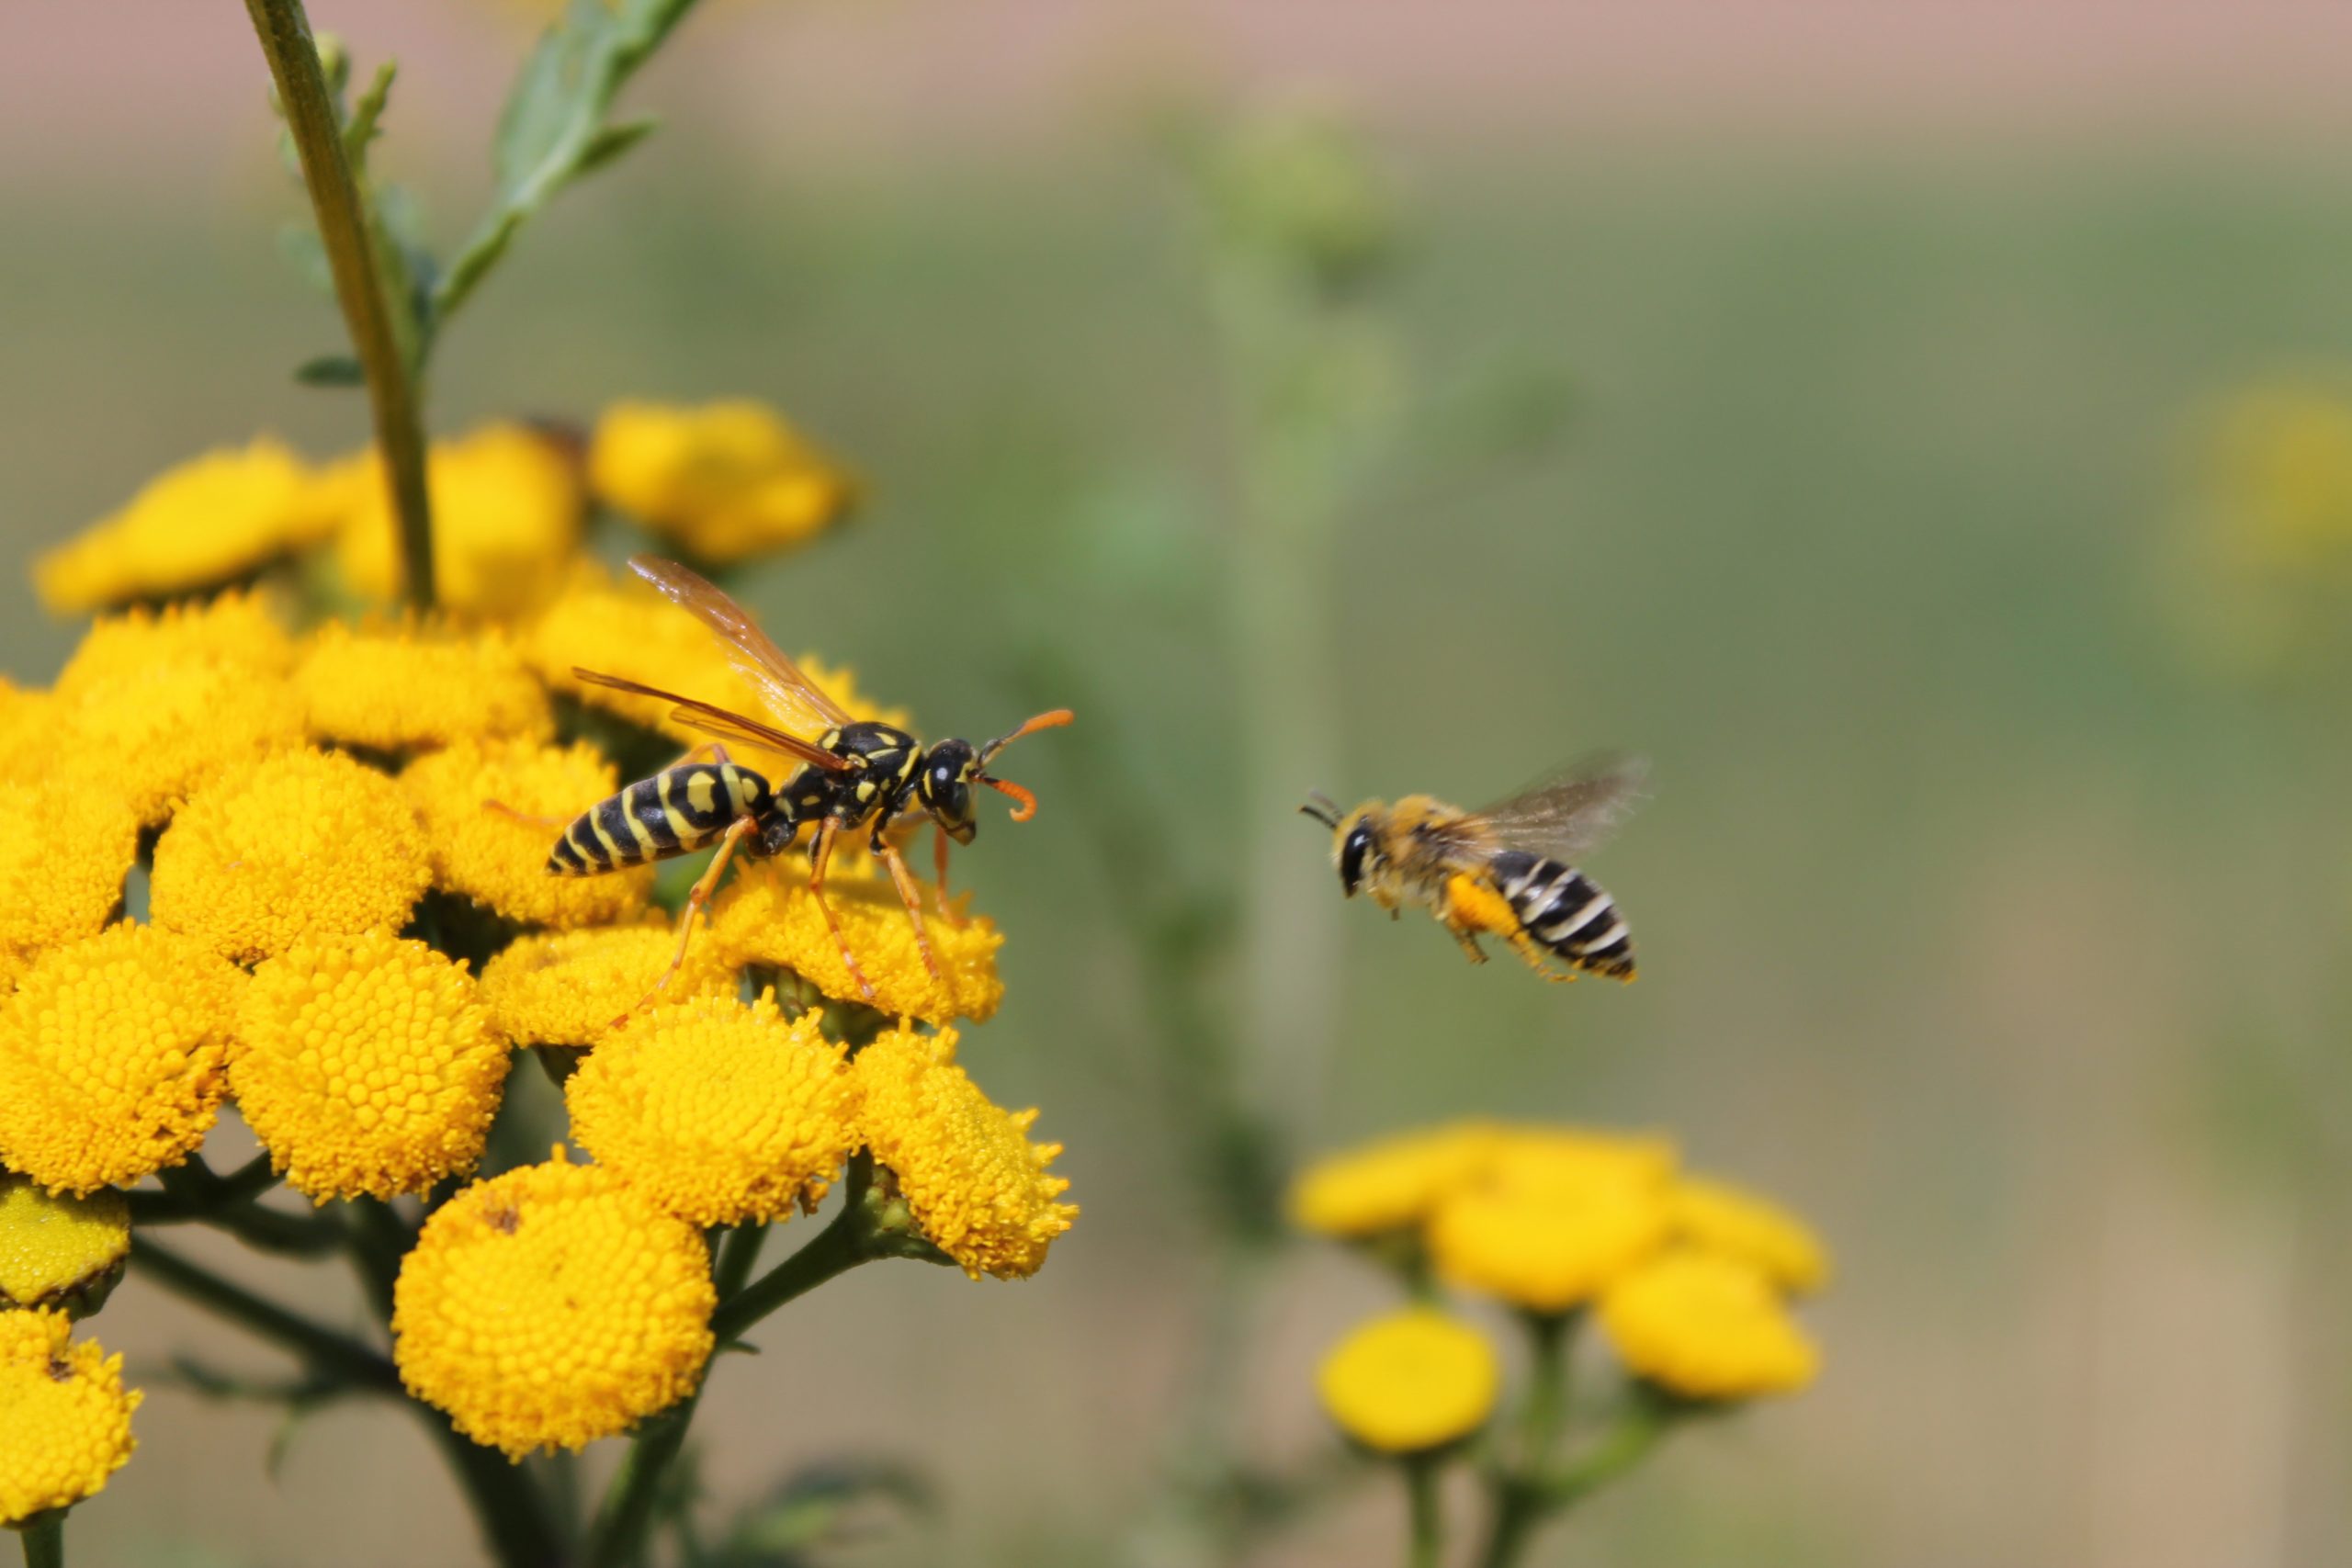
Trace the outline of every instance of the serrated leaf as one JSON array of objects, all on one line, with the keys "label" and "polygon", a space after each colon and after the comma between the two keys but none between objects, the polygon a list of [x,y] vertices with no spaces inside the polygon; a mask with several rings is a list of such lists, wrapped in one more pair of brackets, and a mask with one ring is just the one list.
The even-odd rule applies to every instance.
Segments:
[{"label": "serrated leaf", "polygon": [[365,384],[364,368],[356,359],[347,355],[328,354],[313,357],[298,367],[294,374],[295,379],[304,385],[325,388],[356,387]]},{"label": "serrated leaf", "polygon": [[356,172],[365,171],[368,145],[379,133],[379,123],[388,105],[390,90],[397,72],[396,62],[387,61],[379,67],[369,85],[345,121],[343,133],[346,154]]}]

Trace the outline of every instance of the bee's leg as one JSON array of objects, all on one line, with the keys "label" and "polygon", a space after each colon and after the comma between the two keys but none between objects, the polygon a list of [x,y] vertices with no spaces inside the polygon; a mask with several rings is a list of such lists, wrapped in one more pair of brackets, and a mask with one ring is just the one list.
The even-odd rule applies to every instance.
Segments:
[{"label": "bee's leg", "polygon": [[679,942],[671,962],[650,990],[628,1011],[614,1021],[615,1027],[653,1002],[682,967],[688,952],[694,931],[732,855],[745,836],[753,829],[754,819],[748,816],[738,818],[725,832],[705,874],[691,888],[680,926]]},{"label": "bee's leg", "polygon": [[876,993],[860,968],[834,915],[823,896],[824,880],[834,840],[842,824],[838,818],[826,817],[821,823],[811,853],[812,866],[809,889],[839,948],[849,976],[857,984],[864,1000],[871,1005],[876,999]]},{"label": "bee's leg", "polygon": [[944,991],[949,984],[930,943],[922,913],[920,889],[908,868],[901,852],[877,833],[873,840],[873,850],[883,861],[910,917],[917,947],[932,977]]}]

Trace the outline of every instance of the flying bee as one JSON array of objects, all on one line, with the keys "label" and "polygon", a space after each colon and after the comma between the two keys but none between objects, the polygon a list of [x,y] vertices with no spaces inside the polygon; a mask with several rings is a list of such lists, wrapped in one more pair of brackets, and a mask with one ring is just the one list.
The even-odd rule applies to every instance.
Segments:
[{"label": "flying bee", "polygon": [[[683,964],[695,924],[734,852],[767,859],[786,852],[804,826],[814,824],[809,886],[850,973],[868,1003],[876,997],[823,895],[828,864],[838,841],[863,829],[907,909],[918,948],[933,980],[947,984],[926,933],[918,888],[899,846],[928,818],[935,829],[934,865],[942,912],[945,913],[949,840],[968,845],[977,832],[972,786],[986,785],[1013,799],[1012,820],[1029,821],[1038,807],[1033,793],[986,771],[1001,750],[1029,733],[1071,722],[1069,709],[1052,710],[981,746],[956,738],[928,746],[895,726],[855,719],[810,681],[729,596],[695,572],[675,563],[639,555],[629,566],[662,593],[705,623],[759,698],[763,716],[748,716],[615,675],[575,668],[582,682],[670,703],[673,720],[714,739],[675,765],[599,803],[572,821],[551,851],[546,869],[556,874],[590,875],[718,846],[710,865],[690,892],[675,957],[654,989],[656,995]],[[780,783],[732,759],[729,742],[797,764]]]},{"label": "flying bee", "polygon": [[[1499,936],[1547,980],[1572,980],[1579,970],[1630,980],[1636,971],[1628,928],[1607,894],[1567,862],[1600,843],[1637,802],[1645,769],[1638,761],[1611,758],[1570,767],[1480,811],[1466,812],[1424,794],[1366,803],[1345,814],[1320,794],[1300,809],[1333,830],[1333,862],[1348,897],[1363,891],[1394,917],[1408,898],[1424,903],[1476,962],[1485,963],[1479,934]],[[1564,973],[1545,961],[1554,956],[1570,965]]]}]

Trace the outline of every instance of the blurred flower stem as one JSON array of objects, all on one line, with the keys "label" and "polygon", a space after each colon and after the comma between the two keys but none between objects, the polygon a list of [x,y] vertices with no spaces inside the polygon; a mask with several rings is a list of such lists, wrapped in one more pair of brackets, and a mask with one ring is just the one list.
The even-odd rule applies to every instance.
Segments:
[{"label": "blurred flower stem", "polygon": [[65,1560],[62,1543],[62,1529],[65,1509],[55,1509],[26,1523],[19,1531],[26,1568],[63,1568]]},{"label": "blurred flower stem", "polygon": [[1443,1534],[1442,1490],[1442,1466],[1436,1455],[1423,1454],[1408,1457],[1401,1465],[1408,1490],[1409,1522],[1408,1568],[1438,1568],[1442,1559]]},{"label": "blurred flower stem", "polygon": [[1493,1513],[1487,1543],[1477,1561],[1486,1568],[1504,1568],[1516,1562],[1547,1506],[1547,1483],[1553,1452],[1567,1411],[1569,1359],[1581,1314],[1524,1314],[1531,1353],[1528,1392],[1518,1437],[1518,1451],[1493,1478]]},{"label": "blurred flower stem", "polygon": [[[345,130],[301,0],[247,0],[247,8],[270,70],[302,171],[338,299],[368,387],[375,429],[398,522],[403,579],[411,604],[422,611],[432,607],[435,586],[432,532],[416,367],[398,333],[376,241],[379,226],[366,207],[353,172]],[[372,123],[356,128],[363,140],[373,133]]]}]

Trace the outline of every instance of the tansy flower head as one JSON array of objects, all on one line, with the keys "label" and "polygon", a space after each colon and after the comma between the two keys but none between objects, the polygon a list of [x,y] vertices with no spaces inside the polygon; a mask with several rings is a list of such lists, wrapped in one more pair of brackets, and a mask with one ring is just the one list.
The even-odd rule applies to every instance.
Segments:
[{"label": "tansy flower head", "polygon": [[0,1010],[0,1161],[52,1190],[85,1194],[104,1186],[127,1184],[185,1159],[211,1126],[226,1091],[224,1064],[235,995],[244,977],[194,941],[151,927],[122,924],[87,939],[42,952]]},{"label": "tansy flower head", "polygon": [[861,1132],[877,1161],[895,1174],[900,1192],[925,1235],[976,1279],[984,1273],[1001,1279],[1026,1278],[1042,1267],[1052,1240],[1069,1229],[1080,1210],[1057,1201],[1069,1182],[1046,1173],[1062,1145],[1034,1145],[1025,1137],[1038,1112],[1009,1113],[989,1101],[954,1060],[956,1033],[950,1029],[930,1037],[900,1025],[864,1047],[853,1063]]},{"label": "tansy flower head", "polygon": [[[677,951],[677,935],[664,923],[542,932],[518,938],[483,966],[480,993],[501,1031],[517,1045],[582,1046],[600,1041],[617,1020],[651,994]],[[662,989],[663,998],[675,1001],[705,994],[735,995],[735,972],[707,938],[691,943],[685,964]]]},{"label": "tansy flower head", "polygon": [[1481,1182],[1532,1193],[1564,1188],[1581,1191],[1596,1185],[1610,1185],[1660,1191],[1679,1166],[1679,1154],[1672,1141],[1659,1136],[1603,1132],[1576,1127],[1502,1124],[1479,1173]]},{"label": "tansy flower head", "polygon": [[544,690],[504,635],[492,627],[469,636],[420,628],[412,622],[354,627],[330,621],[307,641],[292,680],[312,737],[390,752],[498,736],[539,739],[552,733],[552,717]]},{"label": "tansy flower head", "polygon": [[508,1055],[463,966],[424,945],[379,930],[356,938],[308,941],[258,966],[243,998],[232,1082],[246,1120],[290,1185],[318,1200],[417,1192],[477,1163],[508,1069]]},{"label": "tansy flower head", "polygon": [[1424,1453],[1464,1438],[1484,1426],[1497,1404],[1500,1375],[1499,1361],[1485,1337],[1456,1318],[1432,1308],[1414,1307],[1376,1317],[1350,1332],[1321,1362],[1317,1376],[1318,1392],[1332,1420],[1353,1440],[1377,1451],[1395,1454]]},{"label": "tansy flower head", "polygon": [[644,907],[654,873],[650,865],[594,876],[558,876],[547,871],[548,852],[562,830],[490,808],[494,801],[523,816],[568,820],[620,787],[615,768],[584,742],[563,748],[531,741],[462,742],[412,762],[401,777],[427,831],[436,886],[467,897],[522,924],[563,928],[608,923]]},{"label": "tansy flower head", "polygon": [[1670,1194],[1673,1228],[1678,1236],[1702,1249],[1741,1258],[1759,1268],[1779,1288],[1802,1294],[1815,1292],[1826,1282],[1831,1267],[1826,1247],[1802,1220],[1776,1203],[1731,1184],[1692,1177],[1677,1182]]},{"label": "tansy flower head", "polygon": [[1659,1187],[1601,1177],[1579,1179],[1550,1172],[1548,1179],[1532,1184],[1493,1180],[1451,1195],[1438,1205],[1426,1235],[1437,1272],[1454,1285],[1487,1293],[1529,1311],[1551,1314],[1579,1306],[1655,1250],[1668,1235],[1669,1215],[1664,1191]]},{"label": "tansy flower head", "polygon": [[1305,1229],[1344,1238],[1362,1238],[1419,1225],[1443,1197],[1467,1184],[1482,1168],[1501,1135],[1493,1122],[1464,1122],[1390,1136],[1317,1160],[1293,1185],[1289,1205],[1295,1222]]},{"label": "tansy flower head", "polygon": [[0,675],[0,783],[34,782],[51,763],[60,723],[58,700],[49,692],[20,687]]},{"label": "tansy flower head", "polygon": [[310,750],[292,751],[235,766],[197,792],[159,840],[154,854],[151,897],[154,923],[198,938],[230,960],[248,962],[285,951],[304,939],[351,936],[381,925],[401,925],[430,880],[426,839],[399,783],[344,755]]},{"label": "tansy flower head", "polygon": [[[533,611],[560,579],[580,531],[583,501],[573,462],[553,440],[519,424],[496,423],[460,438],[433,443],[427,460],[427,483],[434,521],[436,599],[447,610],[507,618]],[[333,469],[328,488],[342,523],[335,553],[346,582],[362,596],[388,602],[401,592],[397,528],[380,462],[372,451],[345,460]]]},{"label": "tansy flower head", "polygon": [[[925,966],[906,908],[888,878],[832,875],[823,893],[882,1012],[942,1023],[959,1018],[983,1021],[996,1011],[1004,992],[994,961],[1004,938],[986,918],[942,919],[934,903],[926,909],[926,933],[948,983],[944,989]],[[718,945],[737,964],[762,964],[790,969],[838,1001],[863,1002],[865,997],[851,976],[814,896],[797,866],[780,865],[775,876],[741,877],[715,904],[712,931]]]},{"label": "tansy flower head", "polygon": [[219,664],[191,662],[96,677],[59,702],[56,753],[85,787],[107,789],[129,805],[144,825],[162,823],[187,794],[234,764],[299,746],[301,731],[300,708],[286,682]]},{"label": "tansy flower head", "polygon": [[814,1012],[786,1023],[769,997],[747,1007],[729,998],[706,997],[637,1013],[599,1043],[566,1086],[573,1136],[595,1158],[672,1214],[703,1227],[787,1217],[796,1200],[812,1208],[860,1138],[852,1122],[853,1091],[841,1046],[822,1036]]},{"label": "tansy flower head", "polygon": [[175,603],[156,611],[141,608],[96,620],[58,677],[57,692],[69,697],[100,682],[123,677],[138,678],[187,664],[211,665],[270,679],[284,675],[293,665],[293,644],[270,601],[257,594],[232,592],[203,601]]},{"label": "tansy flower head", "polygon": [[0,1314],[0,1525],[14,1525],[47,1511],[67,1507],[96,1494],[132,1454],[131,1417],[144,1395],[122,1387],[120,1356],[108,1358],[96,1342],[73,1343],[70,1322],[62,1313],[38,1310]]},{"label": "tansy flower head", "polygon": [[1600,1324],[1626,1366],[1636,1375],[1686,1399],[1731,1400],[1802,1390],[1818,1374],[1818,1351],[1792,1319],[1763,1270],[1732,1257],[1678,1247],[1614,1282],[1600,1302]]},{"label": "tansy flower head", "polygon": [[77,1317],[96,1311],[122,1271],[129,1251],[130,1229],[128,1201],[121,1192],[109,1187],[82,1198],[47,1193],[28,1177],[0,1171],[0,1311],[53,1308]]},{"label": "tansy flower head", "polygon": [[854,490],[846,476],[769,407],[746,400],[685,409],[628,401],[608,407],[596,427],[589,460],[590,480],[602,499],[670,537],[704,561],[726,564],[800,544],[822,530],[848,507]]},{"label": "tansy flower head", "polygon": [[449,1415],[459,1432],[517,1459],[539,1448],[582,1448],[671,1405],[695,1388],[713,1346],[709,1322],[717,1302],[701,1233],[661,1211],[610,1170],[568,1164],[558,1158],[474,1184],[435,1211],[403,1265],[396,1290],[395,1359],[410,1392]]},{"label": "tansy flower head", "polygon": [[0,784],[0,820],[24,826],[6,855],[0,855],[0,950],[26,951],[94,934],[105,925],[120,902],[124,878],[136,859],[139,820],[127,805],[83,779],[55,779],[40,783]]},{"label": "tansy flower head", "polygon": [[290,450],[265,436],[242,450],[217,450],[181,465],[153,479],[119,511],[40,558],[33,568],[36,585],[43,603],[53,612],[85,611],[131,600],[169,597],[228,582],[323,536],[311,471]]}]

